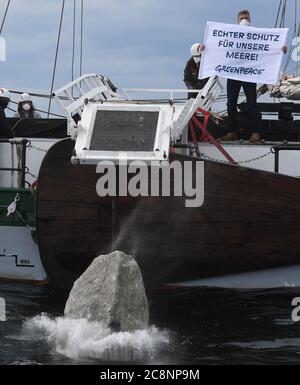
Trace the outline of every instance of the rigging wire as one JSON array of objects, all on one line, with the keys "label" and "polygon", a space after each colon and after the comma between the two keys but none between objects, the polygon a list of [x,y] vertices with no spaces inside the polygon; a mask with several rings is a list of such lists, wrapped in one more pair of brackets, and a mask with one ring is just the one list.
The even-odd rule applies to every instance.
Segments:
[{"label": "rigging wire", "polygon": [[83,0],[81,0],[81,12],[80,29],[80,76],[82,76],[83,68]]},{"label": "rigging wire", "polygon": [[8,1],[4,15],[1,25],[0,30],[0,36],[2,32],[2,31],[6,18],[10,3],[10,0],[8,0]]},{"label": "rigging wire", "polygon": [[[295,29],[294,38],[297,37],[299,38],[300,36],[300,21],[298,22],[297,18],[296,14],[297,16],[297,8],[298,0],[295,0]],[[299,72],[299,59],[296,63],[296,73],[298,76]]]},{"label": "rigging wire", "polygon": [[281,15],[281,19],[279,27],[282,27],[280,28],[284,27],[285,23],[286,11],[286,0],[284,0],[283,5],[283,7]]},{"label": "rigging wire", "polygon": [[284,66],[283,71],[285,73],[287,72],[288,66],[289,66],[292,53],[292,49],[289,49],[286,61]]},{"label": "rigging wire", "polygon": [[[300,21],[298,24],[297,15],[297,4],[298,0],[295,0],[294,5],[295,18],[294,23],[294,30],[293,39],[298,36],[300,36]],[[291,70],[288,71],[288,67],[290,63],[292,55],[292,46],[289,50],[284,67],[284,72],[291,72]],[[298,68],[299,64],[298,61],[294,68],[296,69],[296,74],[298,74]]]},{"label": "rigging wire", "polygon": [[65,0],[62,0],[62,4],[60,20],[58,35],[56,49],[54,64],[53,72],[52,77],[51,87],[50,92],[50,97],[49,101],[47,117],[49,117],[51,105],[53,91],[55,76],[57,61],[59,47],[61,32],[63,17],[65,4]]},{"label": "rigging wire", "polygon": [[299,64],[297,63],[295,66],[291,67],[287,70],[286,69],[285,74],[289,74],[292,75],[295,70],[297,73],[297,69]]},{"label": "rigging wire", "polygon": [[[72,82],[74,79],[74,70],[75,52],[75,43],[76,25],[76,0],[74,0],[73,3],[73,28],[72,45],[72,59],[71,70],[71,74]],[[73,95],[73,86],[72,88],[72,97]]]},{"label": "rigging wire", "polygon": [[281,8],[282,4],[282,0],[280,0],[280,4],[279,5],[276,19],[275,24],[275,29],[277,27],[280,13]]},{"label": "rigging wire", "polygon": [[295,0],[294,11],[295,15],[294,26],[294,37],[297,33],[297,0]]}]

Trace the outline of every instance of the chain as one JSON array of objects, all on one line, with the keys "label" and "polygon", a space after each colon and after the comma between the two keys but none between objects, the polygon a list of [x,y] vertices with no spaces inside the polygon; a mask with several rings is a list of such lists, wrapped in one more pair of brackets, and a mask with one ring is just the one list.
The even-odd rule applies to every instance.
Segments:
[{"label": "chain", "polygon": [[30,226],[28,223],[17,209],[16,208],[16,213],[21,221],[22,221],[31,232],[34,232],[35,231],[35,227]]},{"label": "chain", "polygon": [[[271,150],[266,153],[261,155],[254,158],[249,159],[241,161],[234,162],[234,164],[238,165],[243,164],[251,163],[251,162],[262,159],[267,156],[272,154]],[[232,163],[231,162],[223,160],[218,159],[213,157],[211,157],[203,153],[200,153],[200,156],[209,160],[215,161],[221,163],[228,164]]]},{"label": "chain", "polygon": [[36,176],[32,173],[30,172],[28,167],[26,167],[26,171],[25,174],[27,175],[28,174],[33,177],[33,178],[38,179],[37,176]]},{"label": "chain", "polygon": [[[270,151],[268,151],[268,152],[262,155],[246,160],[234,162],[238,165],[241,164],[246,164],[262,159],[267,156],[273,153]],[[215,161],[221,163],[228,164],[232,162],[218,159],[213,157],[211,157],[203,153],[200,153],[200,156],[209,160]],[[33,145],[31,144],[33,143],[29,142],[28,149],[34,149],[43,152],[47,153],[48,150],[43,149]],[[28,174],[37,179],[37,177],[28,170],[30,169],[27,169],[26,174]]]},{"label": "chain", "polygon": [[254,158],[242,161],[239,161],[235,163],[237,164],[246,164],[251,162],[254,161],[262,159],[272,154],[271,150],[266,153],[261,155]]},{"label": "chain", "polygon": [[29,149],[27,150],[33,149],[43,152],[47,153],[48,150],[46,150],[42,148],[40,148],[34,145],[32,145],[32,144],[29,140],[27,148]]},{"label": "chain", "polygon": [[213,157],[211,157],[205,154],[200,152],[200,156],[201,158],[205,158],[205,159],[214,161],[225,164],[230,164],[231,162],[223,160],[218,159]]}]

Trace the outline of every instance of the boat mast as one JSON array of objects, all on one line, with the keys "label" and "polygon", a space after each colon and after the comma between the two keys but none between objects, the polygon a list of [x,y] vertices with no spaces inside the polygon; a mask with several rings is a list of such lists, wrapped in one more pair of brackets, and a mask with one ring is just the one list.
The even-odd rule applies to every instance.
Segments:
[{"label": "boat mast", "polygon": [[[71,81],[75,80],[74,79],[74,70],[75,52],[76,33],[76,0],[73,0],[73,22],[72,41],[72,53],[71,72]],[[74,96],[73,93],[73,86],[72,89],[72,96]]]},{"label": "boat mast", "polygon": [[84,11],[83,4],[83,0],[81,0],[81,13],[80,30],[80,76],[82,76],[83,68],[83,9]]},{"label": "boat mast", "polygon": [[[49,118],[52,100],[54,85],[56,69],[60,42],[63,19],[65,4],[65,0],[63,0],[61,9],[61,13],[58,34],[56,48],[54,63],[52,77],[50,92],[50,96],[47,115],[47,118]],[[71,81],[73,81],[75,76],[75,59],[76,37],[76,4],[77,6],[76,0],[73,0],[73,17],[72,40],[72,46],[71,69]],[[84,7],[83,0],[81,0],[80,19],[80,76],[82,75],[83,69],[83,17]],[[73,91],[73,86],[71,90],[71,95],[74,96]]]},{"label": "boat mast", "polygon": [[65,4],[65,0],[63,0],[62,3],[61,14],[59,26],[57,42],[56,46],[56,50],[54,64],[52,78],[51,86],[50,90],[50,94],[48,107],[47,118],[49,118],[50,110],[51,106],[52,96],[54,85],[55,75],[56,71],[57,59],[58,55],[61,32],[63,17]]}]

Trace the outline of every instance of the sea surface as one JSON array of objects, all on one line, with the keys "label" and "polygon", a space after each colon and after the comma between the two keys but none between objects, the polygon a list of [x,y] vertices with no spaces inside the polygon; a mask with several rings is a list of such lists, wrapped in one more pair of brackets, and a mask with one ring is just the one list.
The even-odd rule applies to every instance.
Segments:
[{"label": "sea surface", "polygon": [[7,308],[7,322],[0,322],[0,364],[42,364],[89,364],[104,365],[122,362],[146,364],[195,364],[300,364],[300,322],[294,322],[291,317],[293,297],[300,297],[300,288],[289,288],[262,290],[241,291],[225,289],[201,288],[161,289],[151,292],[148,296],[150,311],[150,329],[133,333],[112,333],[96,323],[90,323],[85,320],[71,320],[63,317],[63,309],[69,293],[54,290],[48,287],[39,287],[35,285],[0,282],[0,296],[5,299]]}]

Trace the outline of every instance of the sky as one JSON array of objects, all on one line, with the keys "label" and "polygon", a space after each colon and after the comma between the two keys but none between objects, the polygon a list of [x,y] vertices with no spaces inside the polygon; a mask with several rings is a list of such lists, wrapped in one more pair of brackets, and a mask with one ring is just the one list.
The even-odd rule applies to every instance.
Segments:
[{"label": "sky", "polygon": [[[274,27],[279,0],[253,0],[249,1],[233,0],[84,0],[83,55],[83,73],[94,72],[108,77],[119,87],[160,88],[185,88],[183,81],[183,72],[186,62],[190,56],[190,47],[193,43],[202,41],[207,21],[217,21],[227,23],[236,23],[236,13],[242,9],[250,9],[253,27]],[[7,49],[5,62],[0,62],[0,86],[14,90],[27,91],[31,90],[49,93],[50,89],[62,0],[12,0],[1,36],[6,40]],[[71,81],[73,9],[74,0],[66,0],[54,90]],[[77,19],[76,17],[76,41],[75,76],[79,75],[79,32],[80,0],[76,0]],[[286,25],[293,28],[294,18],[294,0],[288,0],[288,15]],[[7,1],[0,0],[0,22],[2,19]]]}]

